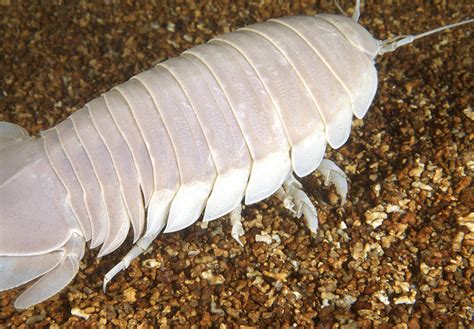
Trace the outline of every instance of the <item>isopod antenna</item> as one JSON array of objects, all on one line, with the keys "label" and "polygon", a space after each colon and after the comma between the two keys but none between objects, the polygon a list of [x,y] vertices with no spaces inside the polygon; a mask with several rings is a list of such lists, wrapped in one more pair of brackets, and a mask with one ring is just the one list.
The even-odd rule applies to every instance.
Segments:
[{"label": "isopod antenna", "polygon": [[414,35],[402,35],[380,41],[380,45],[377,54],[381,55],[388,52],[392,52],[402,46],[412,43],[414,40],[422,38],[445,30],[474,22],[474,19],[468,19],[463,21],[439,27],[429,31]]}]

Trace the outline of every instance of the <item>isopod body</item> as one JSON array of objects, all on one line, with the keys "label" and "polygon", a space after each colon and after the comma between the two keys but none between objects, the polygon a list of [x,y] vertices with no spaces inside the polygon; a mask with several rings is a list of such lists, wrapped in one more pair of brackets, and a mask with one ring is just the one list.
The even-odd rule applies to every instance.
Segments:
[{"label": "isopod body", "polygon": [[9,289],[40,278],[15,301],[16,308],[26,308],[47,299],[68,284],[77,273],[87,242],[93,247],[100,247],[100,257],[109,253],[121,246],[132,226],[138,248],[131,251],[137,255],[161,232],[173,232],[188,227],[204,213],[204,221],[210,221],[239,208],[243,198],[248,205],[257,202],[277,192],[293,172],[302,177],[316,170],[321,163],[327,143],[334,148],[342,146],[349,137],[353,115],[361,119],[368,110],[377,89],[377,72],[373,62],[383,45],[353,19],[332,15],[281,17],[249,26],[213,39],[134,77],[92,101],[55,127],[43,133],[40,138],[29,138],[21,128],[8,124],[0,125],[0,276],[0,290]]}]

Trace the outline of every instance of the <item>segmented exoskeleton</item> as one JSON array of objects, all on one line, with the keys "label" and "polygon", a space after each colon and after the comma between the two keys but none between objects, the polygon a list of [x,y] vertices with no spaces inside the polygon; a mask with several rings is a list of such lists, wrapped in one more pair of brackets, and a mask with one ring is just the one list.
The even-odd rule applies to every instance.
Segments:
[{"label": "segmented exoskeleton", "polygon": [[[131,79],[92,101],[69,118],[37,139],[29,138],[21,128],[8,124],[0,125],[0,201],[0,272],[2,276],[0,290],[9,289],[40,277],[14,304],[19,308],[25,308],[49,297],[64,287],[76,275],[87,241],[93,247],[101,246],[100,257],[120,247],[132,225],[136,245],[123,261],[108,274],[106,281],[146,248],[161,231],[172,232],[189,226],[204,212],[204,220],[209,221],[232,211],[237,218],[242,198],[248,204],[257,202],[278,191],[282,199],[305,214],[313,231],[317,230],[316,213],[290,172],[305,176],[320,167],[327,142],[334,148],[340,147],[348,139],[353,114],[362,119],[372,101],[377,87],[377,76],[373,61],[376,55],[399,43],[377,42],[356,20],[332,15],[319,15],[315,17],[287,17],[253,25],[214,39]],[[333,177],[343,195],[345,190],[342,174],[326,160],[320,170],[329,178]]]}]

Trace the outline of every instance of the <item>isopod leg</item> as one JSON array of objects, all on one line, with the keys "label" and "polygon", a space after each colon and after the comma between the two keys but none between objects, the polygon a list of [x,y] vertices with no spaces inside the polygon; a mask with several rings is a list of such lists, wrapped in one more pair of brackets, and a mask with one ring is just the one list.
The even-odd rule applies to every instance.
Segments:
[{"label": "isopod leg", "polygon": [[158,230],[149,235],[144,236],[140,238],[128,253],[123,257],[121,261],[117,264],[104,276],[103,289],[105,293],[107,285],[113,278],[113,277],[121,271],[126,269],[130,265],[133,260],[142,254],[148,249],[151,244],[161,231],[163,227]]},{"label": "isopod leg", "polygon": [[112,268],[104,277],[103,288],[105,293],[107,285],[113,278],[113,277],[121,271],[127,268],[133,260],[145,252],[154,240],[162,231],[166,225],[168,216],[169,206],[174,195],[174,192],[166,191],[161,191],[160,193],[156,192],[152,195],[149,206],[147,216],[147,227],[145,235],[141,237],[127,254],[123,257],[121,261]]},{"label": "isopod leg", "polygon": [[311,232],[315,234],[318,229],[318,218],[316,209],[306,194],[302,189],[301,183],[291,174],[290,174],[284,183],[282,188],[275,194],[283,203],[285,208],[289,210],[296,218],[300,218],[303,215]]},{"label": "isopod leg", "polygon": [[243,244],[239,238],[245,234],[245,232],[243,228],[241,220],[242,218],[241,214],[242,208],[241,204],[239,204],[230,214],[230,220],[232,227],[231,234],[233,238],[237,241],[239,245],[243,247]]},{"label": "isopod leg", "polygon": [[343,170],[338,167],[333,161],[327,159],[323,159],[320,164],[317,170],[321,173],[325,180],[324,184],[327,186],[330,184],[334,184],[337,192],[341,198],[341,205],[345,204],[348,188],[347,177]]}]

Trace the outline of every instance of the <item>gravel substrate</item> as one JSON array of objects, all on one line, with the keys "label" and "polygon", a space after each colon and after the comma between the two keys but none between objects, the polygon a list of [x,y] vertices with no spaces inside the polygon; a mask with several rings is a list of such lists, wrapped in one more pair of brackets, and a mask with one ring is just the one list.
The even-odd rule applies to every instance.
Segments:
[{"label": "gravel substrate", "polygon": [[[225,218],[214,221],[207,228],[198,224],[177,233],[159,236],[149,251],[113,280],[106,294],[102,292],[103,275],[132,247],[130,239],[116,252],[99,260],[95,249],[87,252],[78,275],[67,288],[47,301],[25,311],[14,311],[13,302],[21,288],[0,293],[0,327],[128,327],[132,328],[175,327],[251,328],[264,327],[370,328],[374,326],[404,328],[434,327],[465,328],[472,326],[474,297],[473,292],[474,202],[472,178],[474,167],[473,138],[473,43],[473,24],[421,40],[377,59],[380,85],[373,106],[364,120],[355,120],[351,137],[345,146],[327,153],[348,175],[350,182],[348,200],[342,208],[334,190],[323,186],[320,176],[313,174],[301,180],[319,211],[320,227],[318,235],[312,237],[303,220],[293,219],[275,197],[244,209],[245,247],[241,248],[231,237],[229,220]],[[35,134],[56,124],[90,100],[131,76],[214,36],[254,22],[285,15],[338,12],[333,4],[277,1],[222,1],[199,3],[185,1],[140,5],[136,2],[102,4],[68,1],[63,5],[52,5],[33,1],[22,5],[7,0],[0,3],[0,120],[19,124]],[[367,5],[362,8],[361,23],[379,38],[424,31],[474,15],[472,1],[458,2],[436,1],[437,4]]]}]

